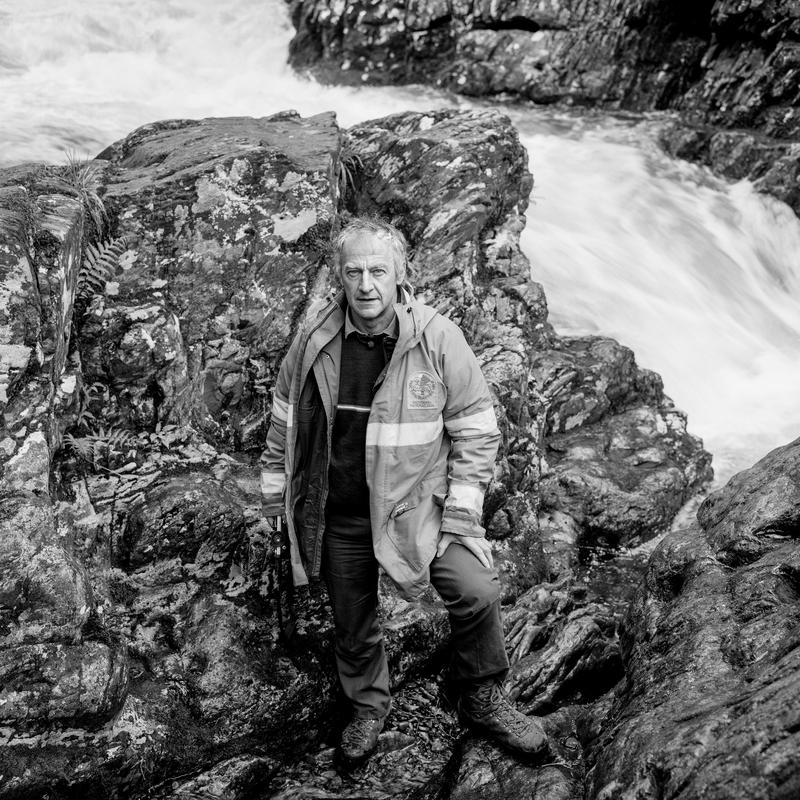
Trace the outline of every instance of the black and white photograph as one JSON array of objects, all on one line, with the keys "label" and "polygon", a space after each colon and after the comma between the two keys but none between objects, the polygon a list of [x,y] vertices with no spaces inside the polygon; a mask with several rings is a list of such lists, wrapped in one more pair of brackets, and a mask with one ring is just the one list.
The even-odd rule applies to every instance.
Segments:
[{"label": "black and white photograph", "polygon": [[798,800],[800,796],[800,0],[0,0],[0,800]]}]

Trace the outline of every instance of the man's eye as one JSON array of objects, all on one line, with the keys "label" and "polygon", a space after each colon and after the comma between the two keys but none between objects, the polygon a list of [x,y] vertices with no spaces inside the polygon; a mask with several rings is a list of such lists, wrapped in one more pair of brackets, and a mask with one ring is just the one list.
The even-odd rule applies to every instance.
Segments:
[{"label": "man's eye", "polygon": [[386,270],[383,268],[378,268],[371,270],[371,273],[376,276],[382,276],[386,274]]}]

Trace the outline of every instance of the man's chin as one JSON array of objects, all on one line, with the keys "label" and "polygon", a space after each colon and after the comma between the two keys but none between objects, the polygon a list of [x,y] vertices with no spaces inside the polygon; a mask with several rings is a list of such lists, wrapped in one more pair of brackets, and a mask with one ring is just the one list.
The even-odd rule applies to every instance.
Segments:
[{"label": "man's chin", "polygon": [[376,302],[369,302],[367,303],[356,303],[354,309],[355,313],[356,313],[363,318],[368,319],[373,319],[378,317],[386,310]]}]

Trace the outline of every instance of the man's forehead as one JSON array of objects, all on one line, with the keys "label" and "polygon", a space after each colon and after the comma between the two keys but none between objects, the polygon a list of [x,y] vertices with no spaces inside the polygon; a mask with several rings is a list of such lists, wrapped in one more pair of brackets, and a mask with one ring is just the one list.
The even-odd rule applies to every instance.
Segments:
[{"label": "man's forehead", "polygon": [[387,256],[392,254],[393,250],[391,237],[383,232],[360,232],[347,239],[343,244],[342,249],[342,253],[345,259],[352,256],[374,255],[375,256]]},{"label": "man's forehead", "polygon": [[370,231],[372,230],[359,230],[351,233],[347,237],[344,242],[344,246],[356,241],[379,241],[388,244],[392,244],[393,238],[388,231],[380,230]]}]

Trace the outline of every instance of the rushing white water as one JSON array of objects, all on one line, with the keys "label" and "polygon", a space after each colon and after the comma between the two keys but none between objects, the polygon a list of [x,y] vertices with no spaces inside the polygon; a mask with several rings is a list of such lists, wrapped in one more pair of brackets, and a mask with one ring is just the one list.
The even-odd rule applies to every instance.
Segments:
[{"label": "rushing white water", "polygon": [[608,119],[588,125],[586,119],[560,121],[561,136],[532,131],[525,119],[516,120],[531,155],[536,184],[522,245],[531,262],[533,276],[545,286],[552,323],[563,332],[609,334],[635,349],[638,363],[661,373],[668,393],[689,415],[690,429],[702,437],[713,455],[718,480],[724,480],[774,448],[800,436],[800,221],[786,205],[756,192],[748,182],[725,184],[703,168],[668,158],[654,143],[652,124],[617,123]]},{"label": "rushing white water", "polygon": [[[800,433],[800,225],[788,207],[757,194],[748,183],[725,184],[696,167],[666,158],[653,143],[657,121],[559,114],[534,109],[508,108],[529,151],[536,183],[523,242],[535,278],[544,284],[554,324],[562,331],[610,334],[634,349],[639,363],[662,373],[668,393],[689,413],[690,427],[714,454],[720,480]],[[35,159],[63,162],[65,152],[88,157],[143,123],[166,118],[238,115],[261,116],[291,107],[306,115],[334,109],[342,126],[402,110],[470,105],[465,101],[421,88],[347,88],[322,86],[289,70],[285,64],[291,26],[282,0],[138,0],[3,0],[0,11],[0,165]]]}]

